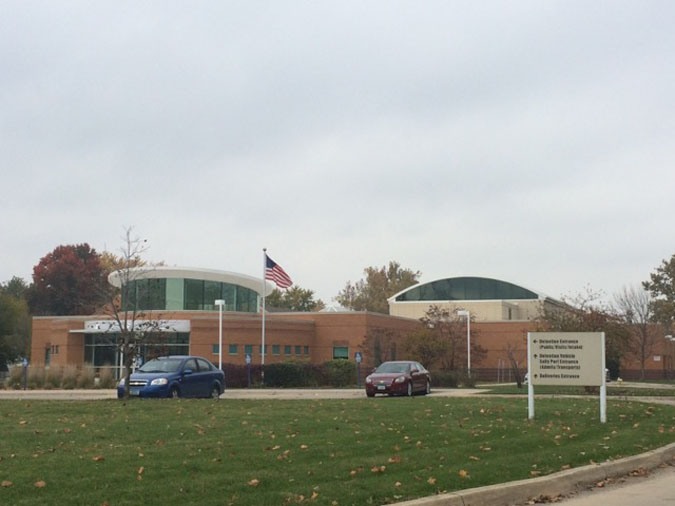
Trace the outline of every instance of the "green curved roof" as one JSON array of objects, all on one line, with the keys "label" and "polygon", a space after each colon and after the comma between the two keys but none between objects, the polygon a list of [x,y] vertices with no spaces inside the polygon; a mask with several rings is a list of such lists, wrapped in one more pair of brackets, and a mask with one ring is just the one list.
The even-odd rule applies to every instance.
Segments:
[{"label": "green curved roof", "polygon": [[447,278],[416,285],[396,294],[392,299],[396,301],[437,301],[460,300],[536,300],[540,298],[539,294],[523,287],[511,283],[489,278],[475,277],[456,277],[454,278]]}]

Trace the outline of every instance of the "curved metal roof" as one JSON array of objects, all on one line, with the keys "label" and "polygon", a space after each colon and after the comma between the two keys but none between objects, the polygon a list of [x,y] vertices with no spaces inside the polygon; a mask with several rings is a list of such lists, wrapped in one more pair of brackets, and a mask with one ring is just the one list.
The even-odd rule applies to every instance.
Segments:
[{"label": "curved metal roof", "polygon": [[[128,278],[130,281],[142,279],[184,278],[219,282],[242,286],[261,294],[263,281],[262,279],[242,274],[218,270],[195,268],[160,266],[154,267],[142,267],[129,269]],[[108,277],[109,283],[118,288],[122,286],[122,277],[127,275],[119,271],[114,271]],[[274,285],[265,279],[265,296],[269,295],[274,289]]]},{"label": "curved metal roof", "polygon": [[539,300],[548,299],[546,295],[509,282],[491,278],[479,277],[454,277],[452,278],[443,278],[428,282],[416,284],[401,291],[389,298],[388,302],[419,301],[483,300]]}]

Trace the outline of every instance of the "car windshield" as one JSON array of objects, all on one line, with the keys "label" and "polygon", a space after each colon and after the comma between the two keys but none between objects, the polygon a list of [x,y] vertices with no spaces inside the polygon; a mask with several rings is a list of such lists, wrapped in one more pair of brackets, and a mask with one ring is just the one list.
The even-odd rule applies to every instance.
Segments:
[{"label": "car windshield", "polygon": [[409,372],[409,364],[405,363],[393,363],[383,363],[376,369],[375,373],[404,373]]},{"label": "car windshield", "polygon": [[167,359],[154,359],[149,361],[137,370],[138,372],[145,373],[176,372],[180,366],[183,359],[178,359],[171,358]]}]

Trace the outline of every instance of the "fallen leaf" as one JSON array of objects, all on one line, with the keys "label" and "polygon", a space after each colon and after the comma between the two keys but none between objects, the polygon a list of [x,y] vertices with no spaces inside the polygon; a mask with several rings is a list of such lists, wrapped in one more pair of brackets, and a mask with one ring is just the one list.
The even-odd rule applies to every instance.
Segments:
[{"label": "fallen leaf", "polygon": [[314,491],[313,491],[311,496],[310,499],[310,500],[314,500],[319,496],[318,492]]},{"label": "fallen leaf", "polygon": [[67,434],[72,432],[72,429],[68,428],[64,428],[63,431],[63,432]]},{"label": "fallen leaf", "polygon": [[308,448],[308,446],[304,444],[300,446],[300,449],[305,450],[309,449]]},{"label": "fallen leaf", "polygon": [[104,461],[104,456],[102,455],[98,455],[92,458],[92,460],[96,462],[99,462]]},{"label": "fallen leaf", "polygon": [[18,424],[23,426],[28,424],[29,423],[25,420],[21,420]]},{"label": "fallen leaf", "polygon": [[46,482],[41,480],[34,483],[34,486],[38,488],[44,488],[46,486]]},{"label": "fallen leaf", "polygon": [[480,458],[475,456],[469,456],[469,459],[476,461],[480,460]]},{"label": "fallen leaf", "polygon": [[402,483],[398,481],[396,482],[395,482],[394,486],[397,487],[397,488],[402,486]]},{"label": "fallen leaf", "polygon": [[254,478],[247,482],[248,485],[250,486],[257,487],[260,483],[260,481],[259,480]]},{"label": "fallen leaf", "polygon": [[0,484],[1,487],[9,487],[13,486],[13,483],[11,481],[5,480],[6,481],[2,481]]},{"label": "fallen leaf", "polygon": [[460,470],[458,473],[459,476],[463,478],[469,477],[468,476],[468,472],[465,470]]},{"label": "fallen leaf", "polygon": [[391,457],[388,459],[388,463],[400,463],[402,462],[402,458],[398,455],[394,455],[396,456]]},{"label": "fallen leaf", "polygon": [[371,468],[371,472],[373,473],[377,473],[380,472],[380,468],[377,466],[375,466]]},{"label": "fallen leaf", "polygon": [[142,466],[138,469],[137,473],[140,475],[142,475],[144,472],[144,466]]},{"label": "fallen leaf", "polygon": [[530,475],[534,477],[534,476],[538,476],[541,475],[541,471],[532,470],[534,471],[530,471]]},{"label": "fallen leaf", "polygon": [[158,440],[154,443],[158,446],[164,446],[165,444],[162,440]]},{"label": "fallen leaf", "polygon": [[349,474],[350,474],[350,477],[352,477],[356,476],[357,472],[358,471],[352,470],[351,470]]},{"label": "fallen leaf", "polygon": [[435,485],[437,480],[437,479],[433,477],[429,477],[427,481],[430,485]]}]

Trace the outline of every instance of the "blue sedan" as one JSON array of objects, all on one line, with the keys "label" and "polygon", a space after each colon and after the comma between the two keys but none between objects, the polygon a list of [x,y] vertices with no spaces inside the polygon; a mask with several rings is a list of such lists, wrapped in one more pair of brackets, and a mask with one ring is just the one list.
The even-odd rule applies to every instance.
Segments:
[{"label": "blue sedan", "polygon": [[[218,398],[225,388],[224,373],[205,358],[192,356],[169,356],[152,359],[131,374],[129,382],[129,394],[133,397],[168,397],[172,398],[185,397],[205,397]],[[123,398],[125,389],[124,378],[118,385],[118,398]]]}]

